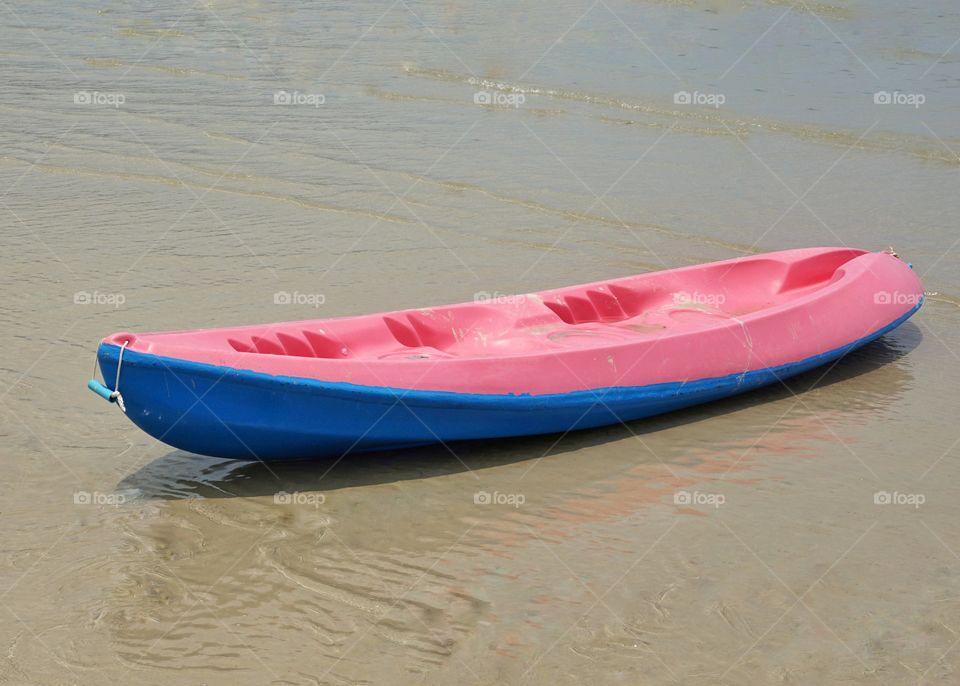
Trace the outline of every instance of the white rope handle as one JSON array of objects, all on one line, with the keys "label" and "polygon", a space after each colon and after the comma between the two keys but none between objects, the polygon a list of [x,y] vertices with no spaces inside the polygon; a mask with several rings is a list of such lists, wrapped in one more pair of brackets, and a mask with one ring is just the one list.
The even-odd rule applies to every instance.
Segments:
[{"label": "white rope handle", "polygon": [[126,413],[125,405],[122,396],[119,391],[119,383],[124,350],[129,345],[129,340],[125,340],[120,349],[116,374],[115,380],[114,391],[116,402],[122,411]]}]

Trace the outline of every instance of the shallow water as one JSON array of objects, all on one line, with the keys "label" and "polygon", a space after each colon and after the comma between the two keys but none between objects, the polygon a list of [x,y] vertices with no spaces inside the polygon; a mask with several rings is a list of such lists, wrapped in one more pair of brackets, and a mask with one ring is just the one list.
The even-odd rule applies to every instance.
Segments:
[{"label": "shallow water", "polygon": [[[960,508],[956,497],[960,279],[956,224],[960,162],[960,11],[954,3],[859,3],[699,0],[578,3],[412,3],[320,6],[253,2],[166,5],[13,3],[0,5],[0,346],[0,451],[8,474],[0,488],[0,680],[14,684],[671,683],[695,684],[956,683],[960,660]],[[899,329],[834,366],[746,396],[624,426],[571,434],[266,467],[189,455],[158,444],[84,389],[97,340],[112,331],[173,329],[344,315],[541,289],[794,246],[843,244],[879,250],[891,245],[919,271],[930,294],[922,311]],[[275,92],[298,93],[292,105],[274,104]],[[679,91],[704,104],[675,103]],[[874,102],[885,91],[904,104]]]}]

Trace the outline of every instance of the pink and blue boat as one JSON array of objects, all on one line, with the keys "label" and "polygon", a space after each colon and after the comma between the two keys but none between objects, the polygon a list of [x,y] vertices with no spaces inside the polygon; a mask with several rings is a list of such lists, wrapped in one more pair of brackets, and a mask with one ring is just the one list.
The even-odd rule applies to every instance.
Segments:
[{"label": "pink and blue boat", "polygon": [[97,354],[105,385],[93,380],[89,386],[105,397],[119,401],[130,420],[153,437],[179,449],[214,456],[254,460],[316,457],[444,442],[573,431],[634,420],[742,393],[830,363],[899,326],[923,304],[923,288],[912,268],[892,254],[841,248],[811,248],[771,253],[486,301],[348,317],[225,328],[153,333],[116,333],[102,340]]}]

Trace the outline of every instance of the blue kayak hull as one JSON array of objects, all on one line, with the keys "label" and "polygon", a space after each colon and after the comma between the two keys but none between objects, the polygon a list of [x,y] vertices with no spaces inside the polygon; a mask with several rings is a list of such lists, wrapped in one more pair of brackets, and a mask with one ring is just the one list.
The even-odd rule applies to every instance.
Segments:
[{"label": "blue kayak hull", "polygon": [[[545,395],[492,395],[383,388],[270,375],[125,350],[119,387],[129,419],[148,434],[178,449],[206,455],[247,460],[299,459],[414,446],[431,443],[565,432],[635,420],[734,395],[768,385],[828,363],[896,328],[918,309],[919,305],[902,317],[871,334],[838,349],[778,367],[701,380],[634,387],[615,387]],[[103,343],[97,351],[101,372],[110,385],[115,377],[120,348]]]}]

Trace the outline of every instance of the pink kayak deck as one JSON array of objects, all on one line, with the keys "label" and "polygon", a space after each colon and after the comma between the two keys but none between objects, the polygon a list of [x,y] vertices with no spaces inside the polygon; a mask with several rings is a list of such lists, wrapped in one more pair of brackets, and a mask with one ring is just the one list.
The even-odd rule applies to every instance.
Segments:
[{"label": "pink kayak deck", "polygon": [[812,248],[765,254],[482,302],[349,317],[227,328],[139,334],[117,333],[103,340],[135,351],[273,375],[392,388],[477,393],[542,394],[713,378],[787,364],[833,350],[867,336],[907,313],[922,298],[923,289],[913,271],[893,255],[841,248]]}]

